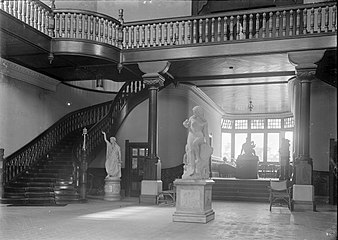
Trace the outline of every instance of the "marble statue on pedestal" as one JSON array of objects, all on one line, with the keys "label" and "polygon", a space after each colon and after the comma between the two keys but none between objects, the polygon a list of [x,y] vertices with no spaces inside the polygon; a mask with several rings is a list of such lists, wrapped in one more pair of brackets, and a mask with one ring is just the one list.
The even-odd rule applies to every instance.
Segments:
[{"label": "marble statue on pedestal", "polygon": [[248,138],[246,138],[246,142],[242,145],[241,153],[238,157],[236,161],[236,178],[245,179],[257,179],[258,177],[258,166],[259,158],[256,154],[255,150],[254,149],[256,145]]},{"label": "marble statue on pedestal", "polygon": [[116,138],[115,137],[111,137],[109,142],[107,139],[106,134],[107,133],[103,132],[101,133],[104,135],[104,139],[106,143],[106,159],[105,166],[107,174],[107,178],[110,177],[116,177],[120,178],[121,176],[121,151],[119,146],[116,142]]},{"label": "marble statue on pedestal", "polygon": [[209,165],[210,157],[213,151],[210,145],[208,131],[208,124],[204,116],[204,110],[199,106],[195,106],[193,109],[193,115],[188,119],[183,122],[184,127],[185,127],[189,130],[187,139],[187,143],[185,147],[185,153],[183,161],[184,165],[184,172],[181,179],[209,179]]}]

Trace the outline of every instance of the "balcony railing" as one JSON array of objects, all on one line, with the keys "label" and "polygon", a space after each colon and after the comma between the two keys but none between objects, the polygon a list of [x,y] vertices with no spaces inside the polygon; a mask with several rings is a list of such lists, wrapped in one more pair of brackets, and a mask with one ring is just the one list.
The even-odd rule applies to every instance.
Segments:
[{"label": "balcony railing", "polygon": [[0,0],[0,9],[6,12],[36,29],[54,38],[83,39],[108,44],[123,49],[146,48],[167,46],[202,45],[213,43],[222,43],[245,40],[258,40],[306,36],[322,33],[336,33],[337,6],[336,2],[328,2],[313,4],[306,4],[283,7],[267,8],[239,11],[234,11],[211,15],[192,17],[183,17],[125,23],[123,21],[123,13],[120,9],[118,20],[108,16],[94,12],[82,10],[51,9],[39,1],[25,0]]}]

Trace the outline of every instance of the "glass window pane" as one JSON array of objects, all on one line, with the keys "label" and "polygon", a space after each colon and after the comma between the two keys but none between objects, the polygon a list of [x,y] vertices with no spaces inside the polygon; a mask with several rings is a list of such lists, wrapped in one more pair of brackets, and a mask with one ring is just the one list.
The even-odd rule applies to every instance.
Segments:
[{"label": "glass window pane", "polygon": [[235,120],[235,129],[248,129],[248,120]]},{"label": "glass window pane", "polygon": [[267,161],[270,162],[279,162],[279,133],[268,133],[267,146]]},{"label": "glass window pane", "polygon": [[285,118],[284,121],[284,128],[293,128],[294,126],[294,118],[292,117],[288,117],[290,118]]},{"label": "glass window pane", "polygon": [[231,159],[231,133],[222,133],[222,159],[226,161],[230,161]]},{"label": "glass window pane", "polygon": [[281,119],[268,119],[268,128],[271,129],[277,129],[281,128]]},{"label": "glass window pane", "polygon": [[293,133],[292,131],[288,131],[286,132],[285,133],[285,139],[288,139],[290,144],[290,149],[289,147],[290,153],[290,161],[292,161],[293,151]]},{"label": "glass window pane", "polygon": [[240,156],[242,145],[246,142],[247,134],[247,133],[239,133],[235,134],[235,156],[236,160],[239,154]]},{"label": "glass window pane", "polygon": [[264,133],[252,133],[251,136],[251,141],[254,141],[254,143],[256,146],[255,148],[256,154],[259,158],[259,161],[262,162],[263,162],[264,145]]},{"label": "glass window pane", "polygon": [[222,129],[232,129],[232,122],[234,121],[227,119],[222,119],[222,124],[221,122]]},{"label": "glass window pane", "polygon": [[254,119],[252,120],[251,121],[251,129],[264,129],[264,119]]}]

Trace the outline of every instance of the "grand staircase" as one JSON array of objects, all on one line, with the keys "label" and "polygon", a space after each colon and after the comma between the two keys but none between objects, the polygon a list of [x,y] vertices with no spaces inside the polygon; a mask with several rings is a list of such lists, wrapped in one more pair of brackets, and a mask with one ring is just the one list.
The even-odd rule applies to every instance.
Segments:
[{"label": "grand staircase", "polygon": [[[4,159],[4,171],[3,175],[4,189],[4,197],[0,202],[15,205],[62,205],[70,203],[85,201],[83,197],[83,188],[81,188],[80,175],[84,171],[83,166],[90,164],[90,160],[93,160],[98,151],[104,147],[104,142],[101,131],[105,131],[109,135],[115,135],[121,125],[133,108],[148,98],[148,92],[144,84],[138,81],[134,81],[125,83],[120,90],[113,101],[108,102],[78,110],[65,116],[48,129],[22,148]],[[86,148],[84,152],[83,148],[83,138],[82,131],[85,127],[88,129],[86,137]],[[169,84],[166,82],[163,88]],[[82,158],[83,154],[88,157]]]},{"label": "grand staircase", "polygon": [[238,201],[263,202],[269,202],[269,192],[268,187],[270,184],[270,179],[236,179],[228,178],[230,179],[222,178],[212,178],[215,182],[212,188],[212,199],[215,200]]}]

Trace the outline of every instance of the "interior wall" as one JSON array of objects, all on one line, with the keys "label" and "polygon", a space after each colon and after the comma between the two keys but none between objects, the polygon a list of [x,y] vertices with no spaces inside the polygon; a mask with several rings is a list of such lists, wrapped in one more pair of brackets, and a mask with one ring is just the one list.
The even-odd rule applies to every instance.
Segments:
[{"label": "interior wall", "polygon": [[316,80],[311,83],[311,98],[310,121],[310,155],[313,160],[313,169],[317,171],[329,171],[329,142],[330,138],[337,139],[337,89],[331,86],[320,80]]},{"label": "interior wall", "polygon": [[5,148],[5,157],[19,149],[48,128],[58,120],[68,113],[95,104],[113,99],[115,95],[109,94],[104,94],[86,91],[69,87],[62,84],[58,84],[56,92],[46,90],[16,79],[10,78],[0,74],[0,148]]}]

